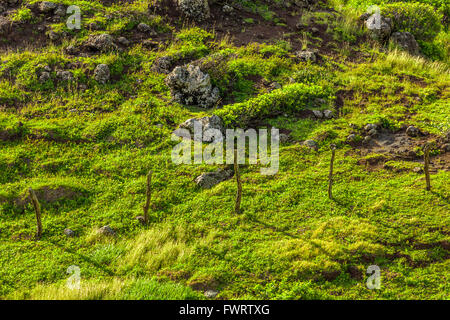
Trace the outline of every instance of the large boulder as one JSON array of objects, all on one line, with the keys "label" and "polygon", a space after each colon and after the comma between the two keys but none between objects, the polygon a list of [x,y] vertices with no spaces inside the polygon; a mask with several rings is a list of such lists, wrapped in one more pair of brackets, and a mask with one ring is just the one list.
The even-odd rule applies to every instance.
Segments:
[{"label": "large boulder", "polygon": [[184,66],[176,67],[166,78],[165,82],[170,87],[174,100],[185,105],[196,105],[205,108],[213,107],[219,101],[219,91],[217,88],[213,88],[211,83],[210,76],[202,72],[198,66],[189,65],[188,67]]},{"label": "large boulder", "polygon": [[210,18],[210,10],[208,0],[178,0],[179,7],[182,13],[187,17],[196,21],[203,21]]},{"label": "large boulder", "polygon": [[409,32],[395,32],[390,36],[390,41],[395,45],[406,51],[412,55],[419,55],[420,53],[419,45],[413,35]]},{"label": "large boulder", "polygon": [[205,117],[198,119],[194,118],[186,120],[184,123],[180,124],[179,128],[188,130],[192,133],[194,133],[194,129],[195,125],[201,125],[202,129],[202,142],[212,142],[214,137],[205,135],[206,130],[214,129],[220,131],[222,134],[225,130],[222,119],[216,115],[214,115],[210,117]]},{"label": "large boulder", "polygon": [[382,16],[377,13],[375,13],[368,18],[365,22],[366,27],[368,30],[371,38],[380,41],[384,41],[389,38],[392,31],[393,25],[391,18],[386,18]]},{"label": "large boulder", "polygon": [[220,169],[216,171],[204,173],[199,176],[195,179],[195,183],[204,189],[209,189],[220,183],[229,179],[233,177],[234,173],[233,170],[224,170]]}]

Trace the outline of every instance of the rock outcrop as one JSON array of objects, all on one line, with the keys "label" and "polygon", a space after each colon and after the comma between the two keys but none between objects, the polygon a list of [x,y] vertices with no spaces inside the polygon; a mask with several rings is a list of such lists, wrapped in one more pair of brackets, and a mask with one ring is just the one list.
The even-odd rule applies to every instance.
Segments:
[{"label": "rock outcrop", "polygon": [[170,87],[172,95],[175,101],[184,105],[197,106],[204,108],[209,108],[214,106],[219,100],[219,91],[217,88],[213,88],[211,83],[210,76],[202,72],[199,67],[191,65],[185,66],[176,67],[167,77],[165,81],[168,86]]}]

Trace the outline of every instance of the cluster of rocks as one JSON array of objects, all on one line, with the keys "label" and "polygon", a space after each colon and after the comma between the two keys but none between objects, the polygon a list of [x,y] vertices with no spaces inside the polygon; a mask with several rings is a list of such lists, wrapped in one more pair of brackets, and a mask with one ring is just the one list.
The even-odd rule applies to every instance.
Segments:
[{"label": "cluster of rocks", "polygon": [[172,97],[177,102],[184,105],[197,106],[204,108],[212,108],[219,100],[219,89],[212,87],[210,76],[202,72],[198,66],[190,65],[186,66],[181,66],[177,67],[166,77],[165,82],[171,90]]},{"label": "cluster of rocks", "polygon": [[331,119],[335,116],[334,115],[333,111],[327,109],[327,110],[322,111],[320,110],[312,110],[312,111],[314,115],[317,119]]},{"label": "cluster of rocks", "polygon": [[368,31],[371,38],[378,41],[383,42],[389,41],[403,50],[408,52],[413,55],[419,55],[420,53],[419,45],[413,35],[409,32],[394,32],[394,24],[391,18],[384,17],[377,13],[371,15],[366,13],[359,18],[363,21]]},{"label": "cluster of rocks", "polygon": [[[102,84],[106,84],[110,79],[110,70],[107,64],[99,64],[94,71],[94,79],[98,82]],[[74,80],[73,72],[65,70],[55,70],[56,76],[56,80],[60,82],[69,82]],[[44,66],[38,73],[38,78],[40,83],[44,83],[52,79],[51,75],[52,69],[48,66]]]}]

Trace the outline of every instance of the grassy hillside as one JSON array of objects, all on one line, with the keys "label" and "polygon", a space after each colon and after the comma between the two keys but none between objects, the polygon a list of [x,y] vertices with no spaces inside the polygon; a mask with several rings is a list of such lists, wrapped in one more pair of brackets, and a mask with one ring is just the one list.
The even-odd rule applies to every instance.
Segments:
[{"label": "grassy hillside", "polygon": [[[81,29],[70,30],[66,24],[67,16],[41,11],[39,0],[6,1],[0,13],[0,299],[207,299],[205,291],[217,291],[216,299],[449,299],[450,289],[450,187],[450,77],[448,7],[445,1],[420,0],[438,14],[439,28],[432,37],[419,42],[421,56],[413,56],[390,44],[373,40],[359,18],[372,3],[387,7],[391,1],[247,1],[210,1],[211,18],[196,22],[148,1],[52,0],[53,4],[78,5],[82,14]],[[201,174],[224,167],[211,165],[176,165],[171,161],[172,133],[186,119],[216,114],[222,117],[228,127],[278,128],[289,137],[280,144],[280,170],[275,176],[260,175],[260,165],[240,166],[243,189],[242,214],[234,214],[236,183],[233,178],[204,191],[193,180]],[[176,103],[165,81],[167,74],[158,69],[164,59],[170,59],[170,69],[192,63],[211,76],[212,85],[220,90],[220,100],[210,109]],[[30,186],[36,193],[42,206],[43,238],[35,240],[36,218],[28,193]],[[149,225],[142,225],[135,217],[142,215],[146,197],[146,174],[153,171]],[[381,268],[381,289],[368,290],[366,269],[372,264]],[[425,190],[423,146],[431,142],[431,191]],[[81,289],[72,291],[66,287],[68,266],[80,267]],[[337,145],[334,169],[333,199],[327,198],[328,178],[332,144]],[[98,51],[90,45],[94,36],[107,33],[113,37],[112,45]],[[96,68],[100,63],[109,66],[110,76],[106,83],[96,80]],[[304,61],[296,52],[309,49],[316,55],[315,61]],[[333,118],[317,118],[312,111],[332,110]],[[377,134],[368,139],[367,124],[377,125]],[[98,229],[110,225],[115,236],[99,233]],[[412,126],[421,132],[412,138],[405,131]],[[318,147],[312,150],[302,143],[313,139]],[[74,231],[73,238],[63,233],[66,227]],[[230,13],[223,6],[233,7]]]}]

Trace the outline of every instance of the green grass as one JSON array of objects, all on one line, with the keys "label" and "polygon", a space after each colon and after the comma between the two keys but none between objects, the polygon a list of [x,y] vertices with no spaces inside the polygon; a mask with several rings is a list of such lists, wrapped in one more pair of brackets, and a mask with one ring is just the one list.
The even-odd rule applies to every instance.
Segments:
[{"label": "green grass", "polygon": [[[360,164],[360,160],[381,155],[360,155],[345,141],[349,134],[368,123],[377,123],[387,130],[413,124],[437,139],[450,130],[449,107],[449,69],[445,59],[415,58],[398,51],[385,51],[366,43],[354,42],[364,33],[354,25],[355,12],[350,10],[347,16],[340,16],[341,28],[334,25],[327,13],[313,13],[309,16],[331,26],[328,30],[338,44],[344,41],[360,55],[357,61],[350,62],[340,48],[321,55],[319,63],[307,64],[296,59],[291,44],[277,40],[272,43],[235,46],[230,41],[217,39],[213,31],[190,26],[175,27],[160,17],[149,17],[146,13],[146,0],[108,7],[98,1],[72,1],[88,12],[86,19],[100,20],[104,12],[128,17],[104,21],[104,29],[116,35],[130,35],[132,27],[142,20],[152,24],[161,32],[173,32],[171,38],[157,49],[149,50],[137,44],[122,52],[113,52],[71,59],[63,50],[69,43],[13,52],[0,52],[0,250],[0,299],[204,299],[204,290],[217,290],[222,299],[449,299],[449,172],[442,170],[431,175],[432,191],[426,192],[424,175],[414,173],[412,162],[395,158],[373,172]],[[290,131],[291,142],[281,144],[279,173],[274,176],[261,176],[259,166],[242,166],[243,198],[241,215],[234,214],[235,180],[226,181],[208,190],[201,190],[193,181],[200,173],[218,168],[206,165],[176,165],[171,162],[171,132],[189,117],[220,114],[228,125],[243,126],[257,120]],[[224,104],[215,110],[205,110],[172,102],[163,76],[150,69],[155,59],[164,56],[198,62],[220,89]],[[41,199],[44,234],[41,240],[34,241],[35,218],[32,206],[25,200],[28,187],[35,189]],[[144,212],[146,176],[149,170],[153,171],[150,224],[144,227],[134,218]],[[327,188],[331,144],[336,144],[334,200],[328,199]],[[366,289],[367,267],[375,264],[381,267],[381,290]],[[113,80],[103,86],[92,79],[92,72],[99,63],[109,64]],[[299,116],[306,109],[326,109],[334,110],[338,117],[320,121]],[[67,268],[73,265],[81,267],[81,290],[67,290]],[[274,19],[271,7],[259,4],[251,9],[268,19]],[[57,81],[56,70],[71,71],[75,79],[67,84]],[[51,79],[45,83],[40,83],[38,75],[46,65],[51,68]],[[117,232],[116,238],[98,234],[97,230],[107,224]],[[306,138],[318,141],[318,151],[312,151],[300,144]],[[74,36],[73,43],[83,43],[90,32],[84,29]],[[272,91],[260,84],[278,82],[283,88]],[[63,235],[64,228],[73,229],[75,238]],[[357,270],[362,277],[352,277],[350,270]],[[342,106],[338,107],[335,99],[342,97]]]}]

